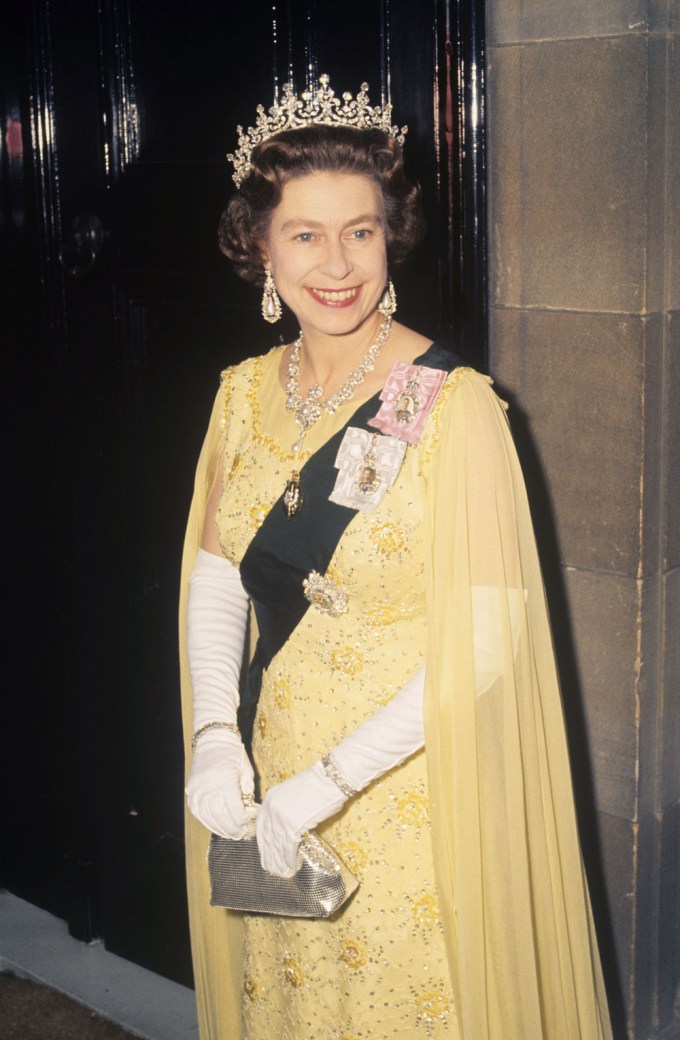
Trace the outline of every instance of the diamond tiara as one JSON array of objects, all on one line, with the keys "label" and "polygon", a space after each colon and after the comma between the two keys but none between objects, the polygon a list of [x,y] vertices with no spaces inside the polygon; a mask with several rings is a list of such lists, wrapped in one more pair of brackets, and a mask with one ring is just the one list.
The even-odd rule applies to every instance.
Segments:
[{"label": "diamond tiara", "polygon": [[350,93],[343,93],[341,102],[329,85],[330,77],[325,74],[319,77],[320,88],[303,90],[300,99],[295,95],[292,83],[286,83],[282,89],[282,99],[274,104],[267,113],[262,105],[257,106],[256,125],[244,131],[242,126],[237,126],[238,138],[238,147],[235,153],[228,153],[227,158],[234,166],[233,179],[238,187],[250,171],[252,150],[258,145],[281,132],[319,124],[331,126],[346,126],[358,129],[380,129],[403,145],[407,128],[391,125],[392,103],[387,103],[382,107],[369,105],[368,84],[363,82],[355,100]]}]

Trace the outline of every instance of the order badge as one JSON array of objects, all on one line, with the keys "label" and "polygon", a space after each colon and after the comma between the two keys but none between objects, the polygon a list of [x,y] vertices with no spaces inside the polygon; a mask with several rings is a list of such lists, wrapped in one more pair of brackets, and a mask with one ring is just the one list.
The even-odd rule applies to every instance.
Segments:
[{"label": "order badge", "polygon": [[337,454],[335,465],[339,472],[332,492],[329,497],[332,502],[362,511],[371,511],[379,504],[388,488],[394,483],[401,467],[406,449],[406,442],[392,437],[382,436],[360,428],[348,427]]}]

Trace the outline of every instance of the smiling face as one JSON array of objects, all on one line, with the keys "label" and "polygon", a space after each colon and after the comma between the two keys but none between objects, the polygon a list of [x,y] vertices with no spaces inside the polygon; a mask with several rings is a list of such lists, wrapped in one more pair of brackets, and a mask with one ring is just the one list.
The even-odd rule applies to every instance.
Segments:
[{"label": "smiling face", "polygon": [[387,281],[386,231],[381,189],[368,176],[333,172],[318,172],[292,179],[285,184],[280,202],[273,213],[264,248],[265,266],[270,268],[279,294],[295,314],[305,336],[316,331],[331,336],[351,333],[377,317],[377,306]]}]

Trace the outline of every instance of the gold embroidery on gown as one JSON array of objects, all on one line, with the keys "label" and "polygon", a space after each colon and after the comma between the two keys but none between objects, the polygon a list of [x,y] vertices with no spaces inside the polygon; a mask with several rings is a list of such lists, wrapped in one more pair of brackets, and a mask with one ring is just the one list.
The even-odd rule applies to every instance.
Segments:
[{"label": "gold embroidery on gown", "polygon": [[[319,829],[362,880],[358,893],[333,921],[308,921],[246,916],[243,979],[243,1037],[252,1040],[270,1036],[282,1040],[327,1040],[459,1037],[434,884],[425,755],[422,751],[372,785]],[[335,584],[347,594],[348,612],[336,617],[310,608],[265,673],[255,725],[253,751],[263,791],[310,765],[386,702],[423,663],[426,641],[422,532],[424,488],[417,449],[409,448],[396,484],[375,510],[357,514],[340,540],[329,569]],[[217,529],[225,556],[238,565],[266,510],[263,505],[279,497],[289,465],[285,445],[293,442],[294,430],[271,356],[252,362],[252,384],[246,395],[251,411],[244,419],[250,435],[239,446],[237,477],[230,467],[218,510]],[[317,427],[315,448],[345,424],[357,406],[355,400]]]}]

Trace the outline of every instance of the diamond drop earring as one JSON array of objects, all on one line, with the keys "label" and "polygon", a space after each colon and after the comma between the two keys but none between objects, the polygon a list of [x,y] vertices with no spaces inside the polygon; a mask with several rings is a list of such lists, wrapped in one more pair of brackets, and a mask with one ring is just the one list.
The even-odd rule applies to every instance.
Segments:
[{"label": "diamond drop earring", "polygon": [[264,320],[271,324],[276,322],[282,317],[282,311],[281,302],[270,270],[267,268],[266,273],[261,306],[261,310]]},{"label": "diamond drop earring", "polygon": [[390,279],[385,289],[382,297],[378,306],[378,310],[384,318],[391,317],[395,312],[397,308],[396,292],[392,280]]}]

